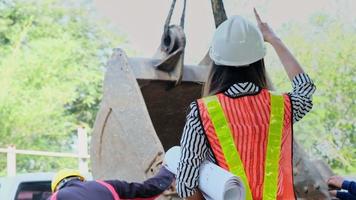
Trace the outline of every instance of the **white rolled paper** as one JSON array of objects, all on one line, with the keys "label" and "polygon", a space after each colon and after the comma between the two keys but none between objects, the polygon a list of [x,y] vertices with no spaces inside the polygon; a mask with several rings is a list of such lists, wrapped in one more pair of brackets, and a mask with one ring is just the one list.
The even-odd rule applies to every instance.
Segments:
[{"label": "white rolled paper", "polygon": [[[199,188],[207,200],[245,200],[245,189],[242,182],[238,177],[216,165],[208,161],[204,161],[201,165],[199,171]],[[177,174],[177,170],[180,157],[181,153],[181,149],[178,145],[168,150],[165,155],[165,161],[167,169],[171,171],[172,173]]]}]

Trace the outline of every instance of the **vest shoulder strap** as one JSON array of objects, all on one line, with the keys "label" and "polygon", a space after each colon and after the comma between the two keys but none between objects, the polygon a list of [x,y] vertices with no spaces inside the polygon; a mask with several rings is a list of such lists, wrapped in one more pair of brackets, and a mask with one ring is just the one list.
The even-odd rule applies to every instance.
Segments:
[{"label": "vest shoulder strap", "polygon": [[53,193],[50,199],[51,200],[57,200],[57,198],[58,190],[57,192]]},{"label": "vest shoulder strap", "polygon": [[207,109],[208,113],[211,118],[217,136],[221,144],[222,150],[226,160],[226,163],[228,167],[230,172],[240,177],[245,187],[246,191],[246,200],[253,200],[248,180],[239,154],[236,150],[234,143],[232,134],[222,107],[221,106],[218,97],[215,95],[203,98],[203,101]]},{"label": "vest shoulder strap", "polygon": [[115,190],[113,186],[105,182],[100,180],[96,180],[96,182],[102,185],[108,189],[111,193],[114,199],[115,200],[120,200],[119,196]]}]

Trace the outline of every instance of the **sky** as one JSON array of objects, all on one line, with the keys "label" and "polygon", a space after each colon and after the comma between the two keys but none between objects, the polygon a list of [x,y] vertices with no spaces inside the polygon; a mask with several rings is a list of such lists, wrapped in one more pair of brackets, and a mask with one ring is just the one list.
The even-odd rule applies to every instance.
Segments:
[{"label": "sky", "polygon": [[[130,43],[124,47],[131,48],[143,57],[152,57],[156,51],[160,43],[164,23],[170,7],[171,0],[93,0],[97,13],[102,17],[106,18],[114,25],[117,30],[126,35]],[[345,20],[350,20],[350,22],[355,22],[356,15],[354,11],[356,8],[356,0],[255,0],[225,0],[224,2],[226,11],[228,16],[238,14],[246,17],[255,22],[252,10],[255,6],[258,10],[263,20],[267,22],[276,30],[286,23],[293,21],[301,23],[306,23],[309,17],[313,14],[323,12],[331,15],[340,14],[345,15]],[[194,64],[200,61],[204,56],[208,50],[215,27],[210,0],[187,0],[187,8],[185,30],[187,41],[185,61],[189,64]],[[177,0],[177,3],[173,18],[172,23],[178,24],[182,9],[183,0]]]}]

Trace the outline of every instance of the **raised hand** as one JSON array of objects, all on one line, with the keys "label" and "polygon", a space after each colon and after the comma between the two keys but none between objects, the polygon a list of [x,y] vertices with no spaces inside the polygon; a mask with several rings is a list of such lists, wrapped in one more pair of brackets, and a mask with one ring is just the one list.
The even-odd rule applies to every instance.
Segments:
[{"label": "raised hand", "polygon": [[276,35],[267,23],[262,22],[262,21],[259,15],[256,10],[255,8],[254,11],[255,15],[258,25],[258,26],[262,33],[264,40],[272,45],[281,61],[287,73],[290,80],[292,81],[295,76],[299,74],[304,72],[302,68],[298,62],[293,55],[283,43]]},{"label": "raised hand", "polygon": [[264,40],[265,41],[269,43],[273,43],[272,42],[279,39],[267,23],[263,22],[262,21],[256,9],[254,7],[254,12],[258,26],[260,30],[262,33]]}]

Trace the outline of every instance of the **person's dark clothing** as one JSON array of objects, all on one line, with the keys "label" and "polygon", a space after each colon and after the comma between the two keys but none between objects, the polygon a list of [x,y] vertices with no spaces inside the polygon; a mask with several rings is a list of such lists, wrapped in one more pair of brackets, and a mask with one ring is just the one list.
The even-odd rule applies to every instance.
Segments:
[{"label": "person's dark clothing", "polygon": [[342,189],[349,191],[347,192],[338,191],[337,193],[337,196],[335,196],[341,200],[356,200],[356,182],[352,181],[347,181],[345,180],[342,185]]},{"label": "person's dark clothing", "polygon": [[[170,186],[174,179],[174,175],[164,167],[162,167],[157,175],[147,180],[142,183],[129,183],[125,181],[115,180],[106,180],[105,182],[111,185],[116,191],[121,199],[126,199],[145,198],[154,197],[161,194]],[[113,200],[113,196],[109,190],[105,187],[99,183],[95,181],[87,181],[73,180],[66,183],[63,188],[58,191],[57,196],[57,200]],[[51,198],[47,199],[50,200]]]},{"label": "person's dark clothing", "polygon": [[126,199],[139,198],[146,198],[155,196],[160,194],[170,187],[175,177],[174,174],[169,171],[164,167],[162,167],[156,176],[153,177],[147,180],[142,183],[129,183],[125,181],[120,181],[116,180],[106,181],[108,183],[112,185],[118,193],[120,198]]}]

